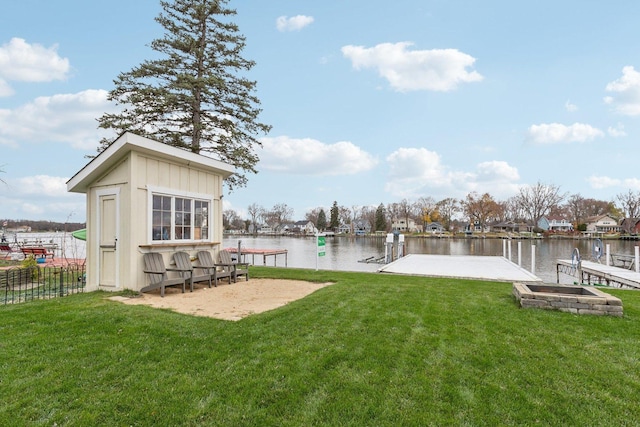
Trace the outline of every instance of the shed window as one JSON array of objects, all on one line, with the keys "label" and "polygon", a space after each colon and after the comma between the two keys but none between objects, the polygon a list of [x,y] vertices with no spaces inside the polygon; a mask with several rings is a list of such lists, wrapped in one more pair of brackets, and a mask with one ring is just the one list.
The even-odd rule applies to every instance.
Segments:
[{"label": "shed window", "polygon": [[153,194],[152,199],[152,241],[182,241],[205,240],[209,239],[209,201],[195,198],[167,195]]}]

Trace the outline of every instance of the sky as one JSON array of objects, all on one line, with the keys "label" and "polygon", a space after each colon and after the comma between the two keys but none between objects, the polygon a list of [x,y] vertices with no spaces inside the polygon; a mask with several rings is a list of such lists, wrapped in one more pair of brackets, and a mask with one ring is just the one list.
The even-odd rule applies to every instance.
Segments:
[{"label": "sky", "polygon": [[[629,0],[498,1],[462,0],[325,0],[232,0],[227,4],[238,12],[233,20],[247,39],[243,57],[257,63],[245,77],[257,82],[255,95],[261,100],[261,122],[273,126],[269,135],[259,135],[257,174],[250,174],[247,187],[225,192],[224,206],[246,217],[247,207],[254,203],[267,209],[283,203],[294,210],[294,220],[304,219],[305,213],[317,207],[330,208],[334,201],[343,207],[374,206],[431,196],[436,201],[449,197],[464,199],[469,192],[490,193],[496,200],[506,200],[525,186],[541,183],[558,186],[563,193],[610,201],[629,191],[640,191],[640,25],[640,2]],[[66,182],[94,156],[101,138],[113,134],[97,128],[97,118],[114,108],[106,98],[116,76],[155,56],[149,45],[164,32],[154,19],[162,11],[158,0],[113,0],[88,4],[85,0],[1,0],[0,29],[0,171],[0,218],[85,222],[85,196],[66,192]]]}]

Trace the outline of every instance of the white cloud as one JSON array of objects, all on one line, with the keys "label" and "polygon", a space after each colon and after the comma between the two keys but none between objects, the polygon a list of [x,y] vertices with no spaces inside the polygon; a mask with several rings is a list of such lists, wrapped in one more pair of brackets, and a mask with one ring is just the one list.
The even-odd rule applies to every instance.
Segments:
[{"label": "white cloud", "polygon": [[58,46],[56,45],[46,48],[38,44],[28,44],[24,39],[18,38],[12,38],[9,42],[0,46],[0,96],[7,96],[13,93],[11,91],[7,91],[8,81],[45,82],[56,80],[62,80],[66,78],[70,70],[69,59],[60,57],[57,52]]},{"label": "white cloud", "polygon": [[640,179],[636,178],[629,178],[624,180],[624,187],[636,190],[640,190]]},{"label": "white cloud", "polygon": [[426,195],[440,195],[444,197],[463,197],[471,191],[489,192],[495,196],[509,196],[515,194],[518,188],[517,182],[520,178],[517,169],[502,161],[491,161],[478,164],[475,171],[453,171],[441,162],[440,154],[423,148],[400,148],[385,158],[390,167],[389,179],[384,189],[396,197],[416,198]]},{"label": "white cloud", "polygon": [[616,179],[604,176],[595,176],[593,175],[589,177],[588,176],[587,181],[593,189],[602,189],[612,187],[620,186],[622,182],[618,179]]},{"label": "white cloud", "polygon": [[371,155],[352,143],[343,141],[332,144],[326,144],[310,138],[296,139],[285,136],[271,138],[264,138],[260,140],[263,145],[263,152],[259,155],[260,159],[259,167],[276,172],[306,175],[351,175],[370,170],[377,164],[377,160]]},{"label": "white cloud", "polygon": [[545,124],[533,125],[528,129],[527,136],[527,141],[534,143],[541,144],[569,143],[574,142],[585,142],[593,140],[598,137],[604,137],[604,132],[587,124],[575,123],[569,126],[557,123]]},{"label": "white cloud", "polygon": [[640,73],[635,70],[633,66],[625,66],[622,71],[623,73],[622,77],[607,84],[605,88],[607,92],[613,92],[614,95],[604,97],[604,102],[611,105],[615,111],[621,114],[633,116],[640,115]]},{"label": "white cloud", "polygon": [[77,214],[80,222],[84,221],[86,206],[85,194],[67,193],[66,185],[67,177],[62,177],[46,175],[36,175],[10,179],[5,179],[6,185],[0,185],[0,203],[3,207],[5,218],[20,218],[38,220],[44,219],[54,221],[63,221],[72,213]]},{"label": "white cloud", "polygon": [[616,127],[608,127],[607,132],[610,136],[615,137],[623,137],[628,135],[624,129],[624,125],[620,123],[618,123]]},{"label": "white cloud", "polygon": [[15,145],[16,141],[39,143],[44,142],[49,143],[53,142],[64,143],[79,149],[88,149],[95,148],[102,137],[108,135],[111,131],[97,129],[97,123],[96,119],[106,112],[112,111],[114,107],[107,99],[108,91],[100,90],[86,90],[75,94],[61,94],[48,97],[39,97],[32,102],[21,106],[13,110],[0,109],[0,144]]},{"label": "white cloud", "polygon": [[375,68],[382,77],[386,79],[395,90],[402,92],[420,90],[443,91],[450,91],[456,89],[460,84],[481,81],[484,77],[477,72],[467,69],[473,66],[476,59],[469,55],[461,52],[456,49],[408,50],[412,43],[408,42],[378,44],[372,48],[349,45],[343,47],[342,52],[345,57],[351,60],[353,67],[357,70],[365,68]]},{"label": "white cloud", "polygon": [[298,31],[314,22],[314,18],[310,16],[300,15],[291,17],[283,16],[278,17],[276,21],[276,26],[279,32],[293,31]]},{"label": "white cloud", "polygon": [[565,109],[569,112],[574,112],[578,110],[578,109],[577,105],[573,104],[568,99],[565,104]]}]

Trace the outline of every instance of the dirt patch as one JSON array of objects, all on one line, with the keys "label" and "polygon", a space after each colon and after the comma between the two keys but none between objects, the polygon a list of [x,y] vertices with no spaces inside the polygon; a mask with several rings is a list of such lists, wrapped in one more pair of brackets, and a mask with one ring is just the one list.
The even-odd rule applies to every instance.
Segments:
[{"label": "dirt patch", "polygon": [[197,284],[194,288],[194,292],[187,291],[183,294],[179,288],[166,288],[165,297],[160,296],[159,290],[131,298],[120,296],[109,297],[113,300],[132,305],[146,305],[154,307],[170,309],[180,313],[236,321],[253,314],[271,310],[308,295],[317,290],[327,286],[332,283],[317,283],[302,281],[270,279],[251,279],[247,281],[241,280],[230,285],[226,283],[219,283],[217,287],[208,288]]}]

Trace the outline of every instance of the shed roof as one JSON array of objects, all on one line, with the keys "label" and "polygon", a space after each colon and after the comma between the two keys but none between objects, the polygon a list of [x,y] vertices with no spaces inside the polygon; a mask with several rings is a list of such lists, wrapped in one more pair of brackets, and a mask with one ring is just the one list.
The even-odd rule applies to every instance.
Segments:
[{"label": "shed roof", "polygon": [[173,162],[178,164],[193,165],[221,175],[225,178],[236,172],[232,166],[218,160],[175,147],[147,138],[126,131],[106,149],[88,163],[67,182],[67,188],[68,192],[86,193],[89,185],[105,173],[131,151],[136,151]]}]

